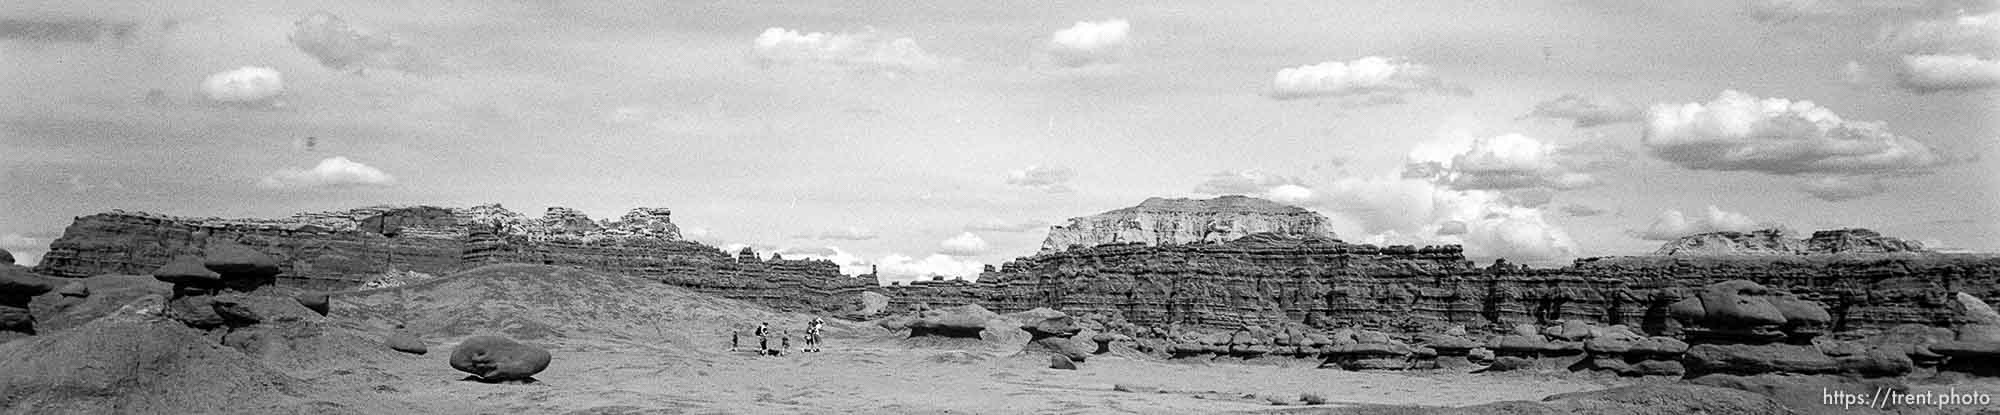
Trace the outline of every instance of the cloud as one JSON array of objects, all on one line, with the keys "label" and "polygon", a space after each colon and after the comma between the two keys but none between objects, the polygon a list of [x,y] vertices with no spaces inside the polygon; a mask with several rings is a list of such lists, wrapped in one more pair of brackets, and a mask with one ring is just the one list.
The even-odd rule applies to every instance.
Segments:
[{"label": "cloud", "polygon": [[248,66],[209,75],[200,85],[200,90],[206,98],[214,102],[236,104],[249,104],[272,103],[284,90],[282,75],[272,68]]},{"label": "cloud", "polygon": [[1516,205],[1508,196],[1496,191],[1451,189],[1429,180],[1409,178],[1397,174],[1383,177],[1344,177],[1318,187],[1317,203],[1333,222],[1335,232],[1355,242],[1409,244],[1462,244],[1471,258],[1504,257],[1512,261],[1554,263],[1574,257],[1578,251],[1576,244],[1562,228],[1545,220],[1540,210]]},{"label": "cloud", "polygon": [[721,246],[726,243],[710,229],[705,227],[692,226],[681,228],[681,236],[683,240],[692,241],[713,246]]},{"label": "cloud", "polygon": [[374,33],[351,26],[338,16],[322,11],[316,11],[305,16],[296,22],[289,39],[292,44],[328,68],[344,71],[360,71],[371,68],[393,69],[408,72],[415,72],[424,65],[421,56],[405,42],[395,36],[384,33]]},{"label": "cloud", "polygon": [[1898,77],[1898,86],[1917,93],[1928,93],[1955,90],[1979,90],[2000,86],[2000,60],[1985,59],[1969,54],[1959,55],[1910,55],[1901,57],[1902,69]]},{"label": "cloud", "polygon": [[1014,222],[990,218],[971,224],[967,224],[964,228],[969,231],[1012,232],[1026,232],[1046,229],[1053,224],[1039,220],[1026,220]]},{"label": "cloud", "polygon": [[1123,19],[1111,19],[1100,21],[1080,21],[1070,28],[1058,31],[1053,34],[1047,46],[1047,51],[1056,64],[1065,67],[1080,67],[1103,64],[1114,64],[1123,60],[1129,53],[1129,22]]},{"label": "cloud", "polygon": [[394,184],[395,178],[375,168],[337,156],[322,160],[313,168],[309,170],[288,169],[274,173],[262,179],[259,183],[260,187],[281,189],[290,188],[311,188],[365,186],[378,186]]},{"label": "cloud", "polygon": [[96,19],[71,19],[37,20],[10,18],[0,18],[0,39],[48,43],[66,42],[83,43],[93,43],[107,39],[122,41],[131,40],[139,25],[134,22],[109,21]]},{"label": "cloud", "polygon": [[988,248],[988,243],[974,233],[966,232],[939,242],[942,253],[954,256],[973,256],[985,253]]},{"label": "cloud", "polygon": [[830,261],[840,266],[841,273],[845,275],[854,275],[867,274],[871,269],[869,262],[859,256],[833,246],[826,246],[817,248],[805,247],[789,247],[775,250],[774,253],[780,255],[787,259],[813,259]]},{"label": "cloud", "polygon": [[1693,234],[1728,231],[1735,232],[1748,232],[1765,227],[1742,213],[1724,211],[1715,206],[1711,205],[1706,208],[1701,217],[1690,218],[1679,210],[1665,210],[1643,231],[1633,232],[1634,236],[1648,240],[1673,240]]},{"label": "cloud", "polygon": [[1825,176],[1804,182],[1800,185],[1800,190],[1820,200],[1836,202],[1858,199],[1883,193],[1887,191],[1887,187],[1880,178],[1868,176]]},{"label": "cloud", "polygon": [[1628,152],[1614,145],[1604,143],[1562,147],[1519,134],[1508,134],[1499,136],[1452,140],[1421,144],[1412,152],[1404,177],[1429,179],[1448,187],[1465,190],[1511,190],[1541,188],[1563,190],[1591,187],[1601,182],[1590,173],[1620,166],[1630,157]]},{"label": "cloud", "polygon": [[1757,0],[1743,5],[1743,13],[1755,20],[1768,23],[1787,23],[1801,21],[1864,19],[1903,19],[1932,16],[1947,16],[1955,13],[1991,10],[1995,3],[1990,0]]},{"label": "cloud", "polygon": [[879,259],[877,263],[880,280],[884,282],[897,281],[905,282],[919,280],[927,280],[933,276],[942,276],[947,279],[962,277],[968,280],[975,280],[983,270],[984,264],[977,261],[968,260],[962,261],[943,254],[933,254],[921,259],[917,259],[901,254],[890,254]]},{"label": "cloud", "polygon": [[1073,191],[1066,184],[1076,176],[1074,171],[1064,167],[1047,167],[1031,165],[1023,169],[1011,171],[1006,179],[1006,183],[1012,185],[1038,189],[1051,193],[1063,193]]},{"label": "cloud", "polygon": [[1792,101],[1781,98],[1764,99],[1727,89],[1709,103],[1659,104],[1649,109],[1642,143],[1658,158],[1692,170],[1750,171],[1782,175],[1816,174],[1928,173],[1930,169],[1949,162],[1925,144],[1887,131],[1885,123],[1848,121],[1809,101]]},{"label": "cloud", "polygon": [[1531,117],[1572,120],[1575,128],[1584,128],[1623,123],[1643,121],[1643,110],[1627,102],[1613,98],[1580,95],[1576,94],[1566,94],[1551,100],[1537,103],[1532,111],[1524,117]]},{"label": "cloud", "polygon": [[1584,217],[1597,216],[1609,213],[1609,210],[1586,205],[1570,203],[1559,206],[1556,208],[1563,213],[1575,217]]},{"label": "cloud", "polygon": [[1387,103],[1398,102],[1408,95],[1429,92],[1469,94],[1465,88],[1448,84],[1435,74],[1432,67],[1399,57],[1368,56],[1346,62],[1334,61],[1283,69],[1277,72],[1273,80],[1271,98],[1283,100],[1330,97],[1353,98],[1366,103]]},{"label": "cloud", "polygon": [[1197,193],[1217,195],[1241,195],[1258,197],[1286,204],[1298,205],[1311,203],[1316,194],[1312,188],[1306,186],[1296,178],[1269,174],[1254,170],[1228,171],[1214,173],[1206,180],[1196,186],[1193,191]]},{"label": "cloud", "polygon": [[12,233],[6,234],[0,234],[0,249],[4,249],[14,256],[15,264],[30,266],[38,264],[42,256],[48,251],[51,239],[35,237]]},{"label": "cloud", "polygon": [[1961,15],[1947,18],[1918,20],[1891,26],[1881,31],[1874,46],[1878,50],[1902,54],[1964,54],[1969,53],[1988,54],[2000,51],[2000,12],[1980,15]]},{"label": "cloud", "polygon": [[868,240],[875,239],[879,236],[873,231],[866,228],[849,226],[844,228],[824,231],[812,234],[807,234],[795,235],[796,238],[809,239],[846,240]]},{"label": "cloud", "polygon": [[909,37],[885,39],[870,29],[860,33],[807,33],[775,27],[766,30],[755,39],[753,51],[755,61],[764,66],[787,65],[815,66],[864,71],[877,71],[892,74],[924,72],[938,69],[947,63],[944,59],[931,55]]}]

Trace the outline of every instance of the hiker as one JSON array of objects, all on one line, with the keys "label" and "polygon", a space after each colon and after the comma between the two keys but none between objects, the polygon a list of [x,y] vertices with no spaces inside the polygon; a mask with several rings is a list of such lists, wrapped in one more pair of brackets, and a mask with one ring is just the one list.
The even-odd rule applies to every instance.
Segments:
[{"label": "hiker", "polygon": [[731,344],[730,351],[737,351],[740,347],[740,331],[731,328]]},{"label": "hiker", "polygon": [[788,331],[780,333],[781,342],[781,346],[779,350],[781,354],[789,351],[790,342],[789,339],[790,339]]},{"label": "hiker", "polygon": [[824,323],[823,319],[816,317],[809,325],[806,331],[806,338],[805,336],[806,345],[809,349],[804,351],[813,352],[820,352],[822,339],[821,335]]},{"label": "hiker", "polygon": [[768,339],[769,331],[768,322],[760,323],[759,327],[755,329],[754,335],[759,338],[759,344],[760,354],[768,354]]}]

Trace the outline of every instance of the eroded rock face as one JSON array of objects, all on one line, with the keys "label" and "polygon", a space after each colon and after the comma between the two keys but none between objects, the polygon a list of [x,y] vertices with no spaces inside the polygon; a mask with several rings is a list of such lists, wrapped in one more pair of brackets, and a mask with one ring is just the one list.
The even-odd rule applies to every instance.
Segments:
[{"label": "eroded rock face", "polygon": [[304,213],[281,219],[236,219],[181,217],[119,211],[79,217],[52,246],[36,272],[59,277],[149,273],[183,255],[199,256],[214,244],[239,244],[271,258],[279,271],[276,284],[318,291],[355,289],[390,274],[444,275],[490,263],[524,263],[576,266],[601,271],[644,276],[711,294],[763,304],[786,311],[838,311],[878,283],[874,276],[851,277],[840,274],[838,265],[827,261],[801,260],[744,261],[709,246],[682,240],[666,208],[636,208],[616,221],[594,221],[574,209],[552,208],[540,218],[532,218],[492,204],[465,208],[380,206],[330,212]]},{"label": "eroded rock face", "polygon": [[31,298],[52,291],[55,287],[48,281],[31,273],[25,268],[8,263],[0,264],[0,332],[11,332],[27,334],[35,334],[34,324],[35,320],[29,309]]},{"label": "eroded rock face", "polygon": [[1883,236],[1876,232],[1866,229],[1846,229],[1817,231],[1810,238],[1802,239],[1792,238],[1781,229],[1768,229],[1749,232],[1718,232],[1690,235],[1667,243],[1655,251],[1653,255],[1670,256],[1676,255],[1693,256],[1789,255],[1868,254],[1891,253],[1930,253],[1921,243]]},{"label": "eroded rock face", "polygon": [[482,381],[493,382],[526,380],[546,369],[551,362],[553,356],[546,350],[504,338],[491,336],[474,336],[460,343],[453,351],[449,364],[455,369],[477,376]]},{"label": "eroded rock face", "polygon": [[1225,196],[1207,200],[1151,198],[1136,206],[1073,219],[1066,224],[1052,227],[1040,251],[1045,253],[1092,246],[1133,243],[1151,246],[1223,242],[1258,233],[1268,233],[1285,237],[1331,239],[1335,237],[1326,218],[1309,210],[1245,196]]}]

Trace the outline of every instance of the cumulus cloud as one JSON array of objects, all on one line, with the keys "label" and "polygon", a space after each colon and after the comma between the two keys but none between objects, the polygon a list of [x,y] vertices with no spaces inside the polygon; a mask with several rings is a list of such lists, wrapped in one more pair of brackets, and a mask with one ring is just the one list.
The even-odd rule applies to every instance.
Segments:
[{"label": "cumulus cloud", "polygon": [[1835,202],[1858,199],[1883,193],[1887,191],[1887,187],[1880,178],[1868,176],[1825,176],[1804,182],[1800,185],[1800,190],[1818,199]]},{"label": "cumulus cloud", "polygon": [[1129,53],[1129,39],[1130,23],[1123,19],[1110,19],[1101,21],[1080,21],[1070,28],[1058,31],[1053,34],[1047,46],[1047,51],[1055,64],[1065,67],[1080,67],[1103,64],[1113,64],[1122,61]]},{"label": "cumulus cloud", "polygon": [[1214,173],[1206,180],[1196,186],[1193,191],[1197,193],[1217,195],[1243,195],[1264,198],[1282,203],[1295,205],[1308,203],[1314,198],[1316,193],[1296,178],[1270,174],[1254,170],[1228,171]]},{"label": "cumulus cloud", "polygon": [[1876,48],[1893,53],[1914,54],[1939,54],[1992,53],[2000,50],[2000,13],[1987,13],[1955,16],[1948,18],[1917,20],[1895,25],[1882,31],[1877,40]]},{"label": "cumulus cloud", "polygon": [[212,102],[234,104],[256,104],[275,103],[275,98],[285,91],[282,76],[276,69],[246,66],[209,75],[201,84],[199,88],[203,95]]},{"label": "cumulus cloud", "polygon": [[966,232],[939,242],[942,253],[954,256],[973,256],[985,253],[988,248],[987,242],[975,234]]},{"label": "cumulus cloud", "polygon": [[41,258],[48,250],[51,240],[47,238],[35,237],[13,233],[0,234],[0,249],[4,249],[14,256],[15,263],[19,265],[30,266],[38,264]]},{"label": "cumulus cloud", "polygon": [[754,40],[753,59],[766,67],[778,65],[805,65],[864,71],[877,71],[892,74],[924,72],[945,66],[946,61],[927,52],[912,39],[905,37],[889,39],[879,35],[872,29],[859,33],[829,33],[817,32],[807,33],[772,26]]},{"label": "cumulus cloud", "polygon": [[1643,110],[1633,104],[1614,98],[1570,94],[1566,94],[1551,100],[1537,103],[1531,112],[1524,117],[1572,120],[1576,128],[1584,128],[1623,123],[1643,121]]},{"label": "cumulus cloud", "polygon": [[1658,158],[1692,170],[1751,171],[1782,175],[1821,174],[1926,173],[1932,168],[1948,162],[1926,144],[1889,132],[1884,123],[1849,121],[1809,101],[1793,101],[1781,98],[1761,98],[1727,89],[1714,100],[1706,103],[1662,104],[1649,108],[1642,143]]},{"label": "cumulus cloud", "polygon": [[825,246],[823,247],[790,247],[774,250],[774,254],[781,255],[787,259],[813,259],[830,261],[840,266],[841,273],[845,275],[854,275],[867,274],[871,269],[869,262],[864,258],[834,246]]},{"label": "cumulus cloud", "polygon": [[1691,218],[1679,210],[1665,210],[1645,230],[1634,232],[1634,236],[1648,240],[1673,240],[1693,234],[1725,231],[1736,232],[1749,232],[1763,227],[1758,222],[1743,214],[1725,211],[1711,204],[1702,212],[1702,216]]},{"label": "cumulus cloud", "polygon": [[1544,219],[1540,210],[1516,205],[1505,195],[1497,191],[1451,189],[1430,180],[1394,176],[1385,177],[1344,177],[1318,187],[1320,195],[1315,198],[1333,221],[1336,233],[1357,241],[1370,243],[1423,244],[1453,243],[1464,245],[1467,255],[1476,258],[1502,257],[1519,262],[1555,262],[1575,256],[1579,249],[1562,228]]},{"label": "cumulus cloud", "polygon": [[1010,232],[1026,232],[1046,229],[1053,224],[1039,220],[1006,221],[1000,219],[991,218],[965,225],[965,229],[971,231]]},{"label": "cumulus cloud", "polygon": [[933,276],[941,276],[947,279],[959,277],[974,281],[983,270],[984,264],[978,261],[966,260],[962,261],[944,254],[933,254],[921,259],[899,254],[891,254],[880,258],[877,263],[880,280],[884,282],[897,281],[904,282],[929,279]]},{"label": "cumulus cloud", "polygon": [[276,172],[262,179],[258,185],[267,188],[316,188],[389,185],[394,183],[395,179],[381,170],[337,156],[321,160],[314,168],[307,170],[288,169]]},{"label": "cumulus cloud", "polygon": [[1273,78],[1271,97],[1282,100],[1327,97],[1340,97],[1355,98],[1372,103],[1396,102],[1409,95],[1425,92],[1467,94],[1465,88],[1449,84],[1440,78],[1430,66],[1399,57],[1368,56],[1345,62],[1335,61],[1282,69]]},{"label": "cumulus cloud", "polygon": [[2000,85],[2000,60],[1986,59],[1968,54],[1956,55],[1906,55],[1901,58],[1902,67],[1898,77],[1898,86],[1914,92],[1929,93],[1943,91],[1989,89]]},{"label": "cumulus cloud", "polygon": [[338,16],[322,11],[316,11],[305,16],[296,22],[289,39],[292,44],[328,68],[344,71],[360,71],[370,68],[393,69],[412,73],[423,65],[421,56],[403,40],[387,33],[375,33],[352,26]]},{"label": "cumulus cloud", "polygon": [[1541,188],[1563,190],[1589,187],[1599,183],[1593,172],[1621,166],[1631,156],[1623,149],[1607,143],[1560,146],[1517,133],[1466,140],[1448,140],[1422,144],[1413,150],[1404,177],[1429,179],[1455,189],[1482,190],[1512,190]]},{"label": "cumulus cloud", "polygon": [[795,237],[805,239],[853,240],[868,240],[875,239],[879,236],[871,229],[850,226],[839,229],[829,230],[816,233],[796,235]]},{"label": "cumulus cloud", "polygon": [[1050,193],[1064,193],[1073,190],[1066,184],[1076,176],[1074,171],[1064,167],[1031,166],[1009,172],[1005,183],[1012,185],[1038,189]]}]

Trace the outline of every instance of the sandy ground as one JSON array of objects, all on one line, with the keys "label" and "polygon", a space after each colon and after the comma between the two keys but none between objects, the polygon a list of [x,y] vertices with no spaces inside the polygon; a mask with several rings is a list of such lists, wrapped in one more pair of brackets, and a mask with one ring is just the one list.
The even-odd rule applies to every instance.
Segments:
[{"label": "sandy ground", "polygon": [[[1047,369],[1047,356],[898,347],[892,342],[868,341],[843,346],[835,344],[824,352],[771,357],[725,351],[679,352],[637,346],[579,342],[554,345],[555,361],[533,384],[487,384],[460,380],[464,374],[449,368],[447,353],[433,353],[410,365],[354,369],[370,376],[327,375],[332,394],[371,399],[336,399],[343,402],[377,402],[382,407],[354,407],[365,412],[410,412],[456,414],[542,413],[616,414],[723,413],[942,413],[965,414],[1040,413],[1211,413],[1274,408],[1267,395],[1295,402],[1306,392],[1324,397],[1333,405],[1376,404],[1460,406],[1507,400],[1537,400],[1552,394],[1606,388],[1602,381],[1469,374],[1352,372],[1298,365],[1201,364],[1109,356],[1092,359],[1076,371]],[[1140,393],[1113,390],[1119,384],[1141,387]]]}]

